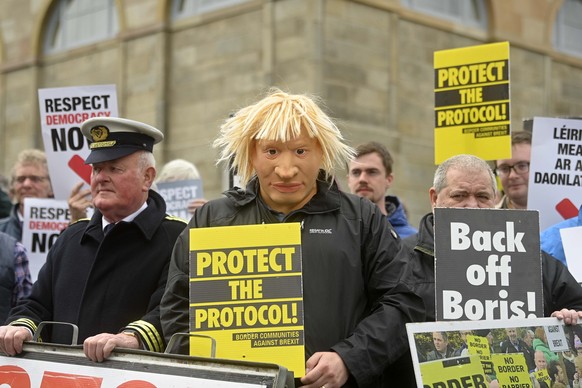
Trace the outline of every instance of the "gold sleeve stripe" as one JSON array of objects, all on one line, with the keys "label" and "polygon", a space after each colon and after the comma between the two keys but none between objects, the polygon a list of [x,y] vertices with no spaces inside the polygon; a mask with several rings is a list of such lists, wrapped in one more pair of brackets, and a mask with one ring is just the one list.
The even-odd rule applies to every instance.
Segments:
[{"label": "gold sleeve stripe", "polygon": [[72,225],[73,225],[79,222],[89,222],[90,220],[90,218],[83,218],[79,219],[69,224]]},{"label": "gold sleeve stripe", "polygon": [[37,325],[31,320],[27,318],[20,318],[10,323],[9,325],[14,326],[22,326],[26,327],[32,331],[33,333],[37,330]]},{"label": "gold sleeve stripe", "polygon": [[126,328],[136,331],[139,335],[147,349],[157,352],[162,352],[164,349],[164,344],[163,340],[154,325],[146,321],[141,320],[130,323]]},{"label": "gold sleeve stripe", "polygon": [[[9,326],[15,326],[24,327],[31,331],[34,335],[37,329],[37,326],[34,321],[31,320],[27,318],[20,318],[16,320],[10,323],[9,322]],[[41,337],[37,338],[38,342],[43,342]]]},{"label": "gold sleeve stripe", "polygon": [[176,216],[166,215],[165,218],[167,220],[178,221],[187,224],[188,222],[188,221],[182,218]]}]

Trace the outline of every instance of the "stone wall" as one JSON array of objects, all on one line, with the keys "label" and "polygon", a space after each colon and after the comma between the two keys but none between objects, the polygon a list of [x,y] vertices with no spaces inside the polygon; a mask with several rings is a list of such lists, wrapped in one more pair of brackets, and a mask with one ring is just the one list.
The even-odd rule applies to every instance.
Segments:
[{"label": "stone wall", "polygon": [[[0,4],[0,171],[7,174],[15,157],[22,148],[42,147],[36,92],[38,88],[93,84],[116,84],[121,115],[155,125],[165,132],[166,141],[155,151],[159,164],[174,158],[183,158],[196,163],[203,177],[205,194],[209,198],[217,197],[225,187],[224,166],[215,166],[217,152],[211,146],[221,123],[231,112],[257,100],[271,85],[296,93],[306,92],[321,96],[330,115],[336,118],[349,143],[355,144],[373,139],[385,143],[395,157],[395,182],[392,192],[401,197],[407,206],[414,225],[430,209],[428,195],[434,170],[433,133],[434,114],[433,53],[438,50],[509,40],[511,44],[511,111],[513,128],[520,128],[524,117],[560,115],[579,116],[582,112],[582,59],[558,53],[552,47],[552,27],[562,0],[487,0],[490,28],[484,32],[414,12],[401,6],[398,0],[251,0],[222,10],[177,21],[170,21],[170,0],[116,0],[120,22],[120,32],[115,38],[62,53],[46,55],[42,52],[44,26],[56,0],[3,0]],[[337,171],[340,183],[344,188],[346,171]]]}]

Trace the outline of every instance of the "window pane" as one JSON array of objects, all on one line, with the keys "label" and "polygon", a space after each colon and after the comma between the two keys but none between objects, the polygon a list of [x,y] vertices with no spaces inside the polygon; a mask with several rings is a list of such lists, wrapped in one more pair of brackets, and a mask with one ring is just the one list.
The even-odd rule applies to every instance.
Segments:
[{"label": "window pane", "polygon": [[554,31],[554,42],[556,49],[577,56],[582,56],[582,0],[566,0],[563,4],[557,15]]},{"label": "window pane", "polygon": [[174,0],[172,3],[172,17],[175,19],[180,19],[199,14],[210,12],[248,1],[249,0]]},{"label": "window pane", "polygon": [[118,31],[117,12],[116,12],[114,0],[104,0],[100,1],[88,0],[61,0],[54,8],[47,24],[47,30],[45,34],[45,52],[49,53],[67,50],[73,48],[107,39],[115,35]]},{"label": "window pane", "polygon": [[452,21],[456,23],[473,27],[487,28],[487,18],[484,0],[402,0],[402,4],[416,11],[431,15],[440,18]]}]

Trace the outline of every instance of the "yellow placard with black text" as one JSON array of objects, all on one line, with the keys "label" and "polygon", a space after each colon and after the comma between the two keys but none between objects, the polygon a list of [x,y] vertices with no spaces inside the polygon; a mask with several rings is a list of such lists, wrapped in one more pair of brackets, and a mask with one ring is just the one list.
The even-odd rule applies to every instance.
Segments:
[{"label": "yellow placard with black text", "polygon": [[467,349],[469,354],[474,355],[478,355],[480,359],[484,373],[490,375],[494,373],[493,369],[493,365],[491,355],[490,345],[486,337],[468,334],[466,337],[467,339]]},{"label": "yellow placard with black text", "polygon": [[[198,228],[190,229],[190,334],[207,336],[216,340],[216,358],[274,363],[284,366],[298,377],[305,375],[305,364],[301,237],[299,223],[268,224]],[[204,340],[191,337],[190,342],[190,355],[208,356],[208,346],[203,344]]]},{"label": "yellow placard with black text", "polygon": [[509,42],[501,42],[476,46],[438,51],[434,52],[435,94],[435,163],[438,164],[452,156],[466,153],[475,155],[487,160],[511,158],[510,127],[509,51]]},{"label": "yellow placard with black text", "polygon": [[437,388],[446,387],[472,387],[485,388],[489,386],[487,379],[481,366],[481,362],[478,355],[469,355],[471,356],[460,357],[444,360],[438,360],[421,363],[420,367],[422,377],[423,387]]},{"label": "yellow placard with black text", "polygon": [[[493,364],[495,365],[495,373],[500,387],[522,387],[524,388],[531,387],[531,380],[529,372],[528,373],[527,363],[523,353],[508,353],[506,354],[493,354],[492,357]],[[546,370],[544,370],[547,381],[549,384],[549,377]]]}]

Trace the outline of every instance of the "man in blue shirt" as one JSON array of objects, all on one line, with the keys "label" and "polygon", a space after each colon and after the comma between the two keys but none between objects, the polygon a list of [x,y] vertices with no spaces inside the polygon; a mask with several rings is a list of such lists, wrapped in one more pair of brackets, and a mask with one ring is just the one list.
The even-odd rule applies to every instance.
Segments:
[{"label": "man in blue shirt", "polygon": [[566,228],[574,227],[582,225],[582,216],[581,214],[582,208],[581,206],[578,216],[573,217],[555,224],[541,232],[541,248],[559,260],[565,265],[567,266],[566,258],[561,237],[560,230]]}]

